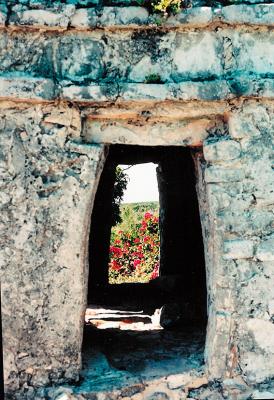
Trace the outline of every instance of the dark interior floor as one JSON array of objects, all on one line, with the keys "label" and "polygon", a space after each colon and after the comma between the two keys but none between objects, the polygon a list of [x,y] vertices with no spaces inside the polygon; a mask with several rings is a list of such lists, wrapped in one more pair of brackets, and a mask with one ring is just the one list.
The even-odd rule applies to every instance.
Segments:
[{"label": "dark interior floor", "polygon": [[153,315],[146,310],[134,312],[127,307],[113,308],[92,307],[87,310],[82,354],[83,362],[82,379],[77,391],[82,393],[119,390],[134,384],[151,381],[170,375],[188,372],[193,370],[197,371],[203,367],[204,356],[205,326],[200,325],[192,326],[182,323],[171,329],[162,329],[157,318],[157,311]]}]

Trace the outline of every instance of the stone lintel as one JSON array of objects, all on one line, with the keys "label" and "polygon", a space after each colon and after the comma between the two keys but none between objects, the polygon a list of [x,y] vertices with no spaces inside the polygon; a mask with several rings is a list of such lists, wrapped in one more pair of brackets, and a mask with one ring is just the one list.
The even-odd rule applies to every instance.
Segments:
[{"label": "stone lintel", "polygon": [[215,119],[202,118],[194,120],[182,120],[170,122],[159,122],[161,121],[150,122],[144,119],[129,122],[121,120],[113,120],[109,122],[87,119],[84,132],[85,141],[91,143],[105,144],[109,143],[116,144],[121,144],[154,146],[158,145],[193,146],[201,146],[203,141],[208,135],[209,130],[213,128],[216,123]]}]

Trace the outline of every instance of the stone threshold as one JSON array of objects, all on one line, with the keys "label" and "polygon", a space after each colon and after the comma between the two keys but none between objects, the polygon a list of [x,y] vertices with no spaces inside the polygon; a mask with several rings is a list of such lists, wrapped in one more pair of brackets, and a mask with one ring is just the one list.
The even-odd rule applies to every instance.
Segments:
[{"label": "stone threshold", "polygon": [[209,81],[186,81],[179,83],[153,84],[139,83],[127,83],[119,82],[111,84],[100,84],[92,83],[86,86],[74,85],[67,85],[67,82],[56,83],[50,79],[28,77],[8,76],[9,77],[2,76],[0,79],[0,100],[48,101],[63,100],[84,103],[111,102],[124,101],[181,101],[196,100],[209,101],[228,100],[241,97],[269,98],[270,99],[274,98],[274,79],[271,78],[245,77],[234,78],[230,80],[220,79]]},{"label": "stone threshold", "polygon": [[69,29],[92,30],[97,28],[118,29],[136,29],[154,27],[169,29],[176,28],[184,28],[203,27],[215,23],[222,23],[230,25],[237,25],[274,26],[274,4],[259,4],[249,5],[245,4],[233,5],[218,8],[206,7],[195,7],[182,10],[179,14],[165,18],[158,14],[152,14],[151,16],[146,8],[137,6],[121,7],[85,8],[77,8],[73,5],[68,5],[58,6],[47,9],[32,9],[22,6],[13,6],[9,13],[6,6],[0,4],[0,27],[29,27],[35,29],[43,29],[47,30],[56,29],[65,30]]}]

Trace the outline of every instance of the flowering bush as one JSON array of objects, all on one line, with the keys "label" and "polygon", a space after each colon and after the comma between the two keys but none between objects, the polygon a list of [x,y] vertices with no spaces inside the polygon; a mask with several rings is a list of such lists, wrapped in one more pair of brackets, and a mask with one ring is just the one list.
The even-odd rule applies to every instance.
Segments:
[{"label": "flowering bush", "polygon": [[142,282],[148,282],[149,280],[157,278],[159,274],[159,250],[160,246],[159,227],[159,218],[151,212],[146,212],[141,221],[134,226],[131,226],[129,230],[114,230],[112,237],[112,242],[110,248],[109,281],[111,283]]}]

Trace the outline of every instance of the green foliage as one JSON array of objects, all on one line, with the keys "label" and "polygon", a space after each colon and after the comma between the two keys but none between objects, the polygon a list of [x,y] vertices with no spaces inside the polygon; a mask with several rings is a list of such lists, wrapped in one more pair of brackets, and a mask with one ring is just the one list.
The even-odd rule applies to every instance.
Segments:
[{"label": "green foliage", "polygon": [[124,207],[122,215],[125,218],[121,224],[113,228],[110,249],[109,278],[109,283],[114,284],[136,282],[147,282],[158,277],[159,271],[159,253],[160,245],[158,209],[158,203],[155,204],[156,213],[149,211],[143,212],[144,207],[142,202],[141,205],[129,206]]},{"label": "green foliage", "polygon": [[152,4],[153,8],[154,11],[159,12],[166,14],[172,13],[175,14],[179,12],[182,6],[182,0],[153,0]]},{"label": "green foliage", "polygon": [[149,211],[155,214],[159,213],[159,202],[140,202],[138,203],[122,204],[120,208],[121,212],[120,211],[121,222],[116,226],[112,228],[112,233],[116,233],[120,230],[126,231],[130,230],[131,231],[135,229],[137,224],[141,221],[145,212]]},{"label": "green foliage", "polygon": [[[178,13],[188,0],[137,0],[137,3],[141,6],[147,7],[151,12],[157,12],[163,14],[163,15],[174,14]],[[162,22],[162,20],[156,20],[158,21],[157,25],[160,25]]]},{"label": "green foliage", "polygon": [[146,75],[145,82],[145,83],[158,84],[164,83],[163,82],[163,81],[160,75],[158,74],[151,74],[147,76]]},{"label": "green foliage", "polygon": [[124,193],[127,187],[128,181],[128,176],[120,167],[116,167],[116,177],[114,186],[114,190],[112,204],[112,226],[116,225],[122,221],[120,213],[120,208],[121,202],[123,198]]}]

